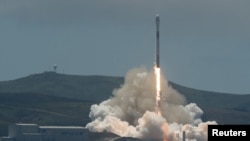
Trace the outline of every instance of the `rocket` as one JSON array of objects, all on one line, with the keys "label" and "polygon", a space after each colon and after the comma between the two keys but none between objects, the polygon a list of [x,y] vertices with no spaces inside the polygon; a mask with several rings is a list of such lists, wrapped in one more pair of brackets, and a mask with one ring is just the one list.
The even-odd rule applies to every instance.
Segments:
[{"label": "rocket", "polygon": [[160,57],[159,42],[159,35],[160,37],[159,32],[160,18],[158,13],[156,16],[156,47],[155,54],[156,52],[155,57],[156,57],[155,60],[155,67],[158,68],[160,67]]}]

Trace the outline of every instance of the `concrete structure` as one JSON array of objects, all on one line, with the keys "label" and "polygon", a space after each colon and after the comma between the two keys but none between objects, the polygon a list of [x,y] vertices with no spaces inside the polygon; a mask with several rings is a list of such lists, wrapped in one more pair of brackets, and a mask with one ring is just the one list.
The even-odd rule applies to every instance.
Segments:
[{"label": "concrete structure", "polygon": [[13,124],[15,125],[10,125],[8,129],[8,137],[2,137],[1,136],[0,141],[71,141],[89,141],[89,132],[87,128],[79,126],[39,126],[36,124]]}]

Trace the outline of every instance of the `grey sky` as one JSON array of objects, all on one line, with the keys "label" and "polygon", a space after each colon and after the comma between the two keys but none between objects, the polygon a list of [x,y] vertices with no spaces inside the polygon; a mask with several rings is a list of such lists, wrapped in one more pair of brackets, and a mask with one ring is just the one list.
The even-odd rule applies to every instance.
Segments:
[{"label": "grey sky", "polygon": [[182,85],[199,89],[214,91],[236,93],[250,93],[250,67],[249,62],[250,58],[249,54],[250,50],[250,0],[214,0],[0,0],[0,81],[10,80],[26,76],[35,73],[51,70],[54,63],[58,64],[58,71],[68,74],[90,75],[95,74],[101,75],[124,76],[130,68],[145,66],[149,69],[153,68],[155,40],[155,24],[154,22],[155,14],[159,13],[161,20],[160,31],[161,63],[163,72],[168,79]]}]

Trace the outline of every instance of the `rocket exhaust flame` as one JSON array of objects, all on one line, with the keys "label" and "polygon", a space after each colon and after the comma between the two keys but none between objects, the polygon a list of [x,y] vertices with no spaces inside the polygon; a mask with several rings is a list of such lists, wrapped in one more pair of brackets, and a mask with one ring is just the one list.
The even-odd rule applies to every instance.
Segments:
[{"label": "rocket exhaust flame", "polygon": [[156,105],[155,103],[156,107],[155,108],[158,115],[161,115],[160,107],[158,106],[160,106],[161,94],[161,88],[160,84],[161,86],[160,81],[160,68],[156,68],[155,66],[155,71],[156,85]]},{"label": "rocket exhaust flame", "polygon": [[[160,73],[160,68],[155,67],[155,71],[156,85],[156,107],[155,107],[157,115],[162,116],[161,109],[160,109],[161,93],[161,88]],[[162,123],[161,128],[163,135],[163,141],[167,141],[167,125],[163,124]]]}]

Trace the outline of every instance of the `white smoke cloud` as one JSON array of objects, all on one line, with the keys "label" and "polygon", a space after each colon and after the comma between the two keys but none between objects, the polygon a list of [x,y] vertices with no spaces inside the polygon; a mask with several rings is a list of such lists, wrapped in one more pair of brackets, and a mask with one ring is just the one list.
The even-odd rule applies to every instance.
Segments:
[{"label": "white smoke cloud", "polygon": [[110,132],[123,137],[132,137],[144,139],[157,139],[162,140],[165,136],[168,141],[179,141],[182,137],[182,132],[186,131],[186,141],[207,141],[207,124],[218,124],[214,121],[204,122],[200,119],[203,112],[195,103],[186,104],[185,98],[175,90],[169,86],[167,81],[162,74],[161,77],[161,86],[162,90],[161,95],[160,108],[162,115],[158,115],[155,111],[155,94],[156,90],[155,85],[155,77],[153,71],[148,72],[145,68],[137,68],[129,71],[126,76],[124,84],[119,88],[114,90],[111,98],[97,105],[97,104],[91,106],[91,110],[89,115],[92,121],[86,125],[89,130],[95,132]]}]

